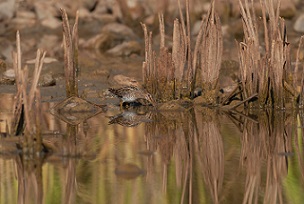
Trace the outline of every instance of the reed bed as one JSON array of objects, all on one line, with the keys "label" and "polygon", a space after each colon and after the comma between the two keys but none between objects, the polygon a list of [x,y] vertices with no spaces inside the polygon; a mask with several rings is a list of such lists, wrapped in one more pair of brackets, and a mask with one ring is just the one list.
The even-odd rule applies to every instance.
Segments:
[{"label": "reed bed", "polygon": [[[160,39],[160,47],[158,53],[152,49],[152,32],[148,32],[146,25],[142,24],[144,32],[145,44],[145,60],[143,63],[143,79],[144,85],[149,92],[153,94],[158,101],[162,102],[176,99],[189,98],[194,98],[194,92],[195,88],[200,87],[204,90],[207,103],[211,104],[215,104],[216,96],[216,91],[218,87],[218,81],[222,52],[222,41],[220,21],[214,10],[215,2],[212,1],[208,14],[202,21],[200,31],[196,41],[194,50],[192,50],[191,43],[189,8],[189,1],[185,0],[186,8],[186,19],[184,19],[181,8],[180,1],[178,0],[180,20],[176,19],[174,22],[173,33],[173,41],[172,52],[166,47],[164,18],[162,14],[159,15]],[[200,71],[201,75],[197,76]]]},{"label": "reed bed", "polygon": [[[289,104],[294,104],[294,102],[298,96],[295,91],[296,89],[289,77],[293,74],[291,69],[290,50],[290,46],[287,40],[286,28],[284,20],[279,17],[279,13],[280,1],[261,1],[263,29],[264,29],[264,38],[262,43],[259,38],[261,28],[259,27],[257,18],[252,1],[245,0],[245,2],[239,1],[240,8],[243,21],[244,37],[244,41],[239,44],[240,69],[240,76],[242,87],[242,99],[246,99],[253,96],[257,96],[258,100],[252,100],[246,101],[245,106],[248,107],[258,107],[262,108],[267,107],[272,107],[276,109],[284,109]],[[260,51],[262,46],[265,51]],[[292,97],[290,97],[290,93],[294,93]],[[259,103],[250,103],[255,101]]]},{"label": "reed bed", "polygon": [[16,34],[17,53],[13,53],[14,59],[14,68],[16,76],[16,82],[17,88],[16,101],[14,105],[14,119],[12,125],[12,135],[19,135],[24,134],[25,136],[22,145],[22,149],[24,154],[40,154],[43,148],[42,143],[40,122],[41,120],[41,108],[40,92],[38,88],[38,82],[42,68],[46,52],[41,53],[41,51],[37,50],[36,60],[32,83],[29,92],[28,89],[28,68],[26,65],[23,69],[21,66],[21,55],[22,57],[20,42],[20,34],[18,30]]}]

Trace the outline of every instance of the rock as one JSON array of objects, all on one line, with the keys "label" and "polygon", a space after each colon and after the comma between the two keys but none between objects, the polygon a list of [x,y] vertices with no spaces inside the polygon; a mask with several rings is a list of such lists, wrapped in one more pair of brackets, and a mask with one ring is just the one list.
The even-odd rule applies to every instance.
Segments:
[{"label": "rock", "polygon": [[51,18],[46,18],[41,21],[41,25],[42,25],[49,28],[54,29],[61,27],[62,24],[60,20],[54,17],[49,17]]},{"label": "rock", "polygon": [[0,79],[0,84],[13,85],[15,82],[15,73],[13,69],[10,69],[6,70],[3,74],[1,81]]},{"label": "rock", "polygon": [[56,85],[56,81],[51,74],[48,73],[46,74],[41,75],[39,79],[38,86],[46,87],[48,86],[52,86]]},{"label": "rock", "polygon": [[143,21],[145,25],[153,25],[155,21],[155,15],[150,15],[143,20]]},{"label": "rock", "polygon": [[13,18],[10,22],[17,30],[28,29],[29,27],[33,27],[36,23],[36,20],[31,18],[27,18],[17,17],[18,18]]},{"label": "rock", "polygon": [[110,54],[114,56],[130,56],[132,54],[137,53],[135,54],[140,54],[141,50],[141,48],[140,44],[136,41],[129,41],[127,42],[123,42],[123,43],[116,46],[108,50],[106,53]]},{"label": "rock", "polygon": [[47,34],[45,35],[44,35],[39,39],[40,41],[37,47],[42,50],[44,50],[46,51],[48,56],[55,56],[56,53],[62,53],[62,47],[58,46],[59,45],[62,43],[62,39],[55,35],[51,35]]},{"label": "rock", "polygon": [[36,18],[36,16],[34,12],[30,11],[20,10],[22,11],[18,11],[17,13],[17,17],[21,18],[34,19]]},{"label": "rock", "polygon": [[55,9],[54,2],[52,1],[36,1],[34,4],[34,6],[36,14],[38,20],[42,20],[50,18],[54,18],[59,12],[59,9],[58,11],[56,7]]},{"label": "rock", "polygon": [[193,35],[198,35],[201,25],[201,22],[203,21],[199,20],[197,21],[196,21],[192,27],[192,32],[191,30],[192,34]]},{"label": "rock", "polygon": [[115,75],[111,80],[110,78],[111,82],[114,82],[114,84],[110,83],[114,86],[134,86],[138,87],[142,86],[140,84],[135,78],[129,77],[122,75]]},{"label": "rock", "polygon": [[123,36],[123,39],[128,40],[137,39],[138,37],[133,31],[132,29],[125,25],[117,23],[111,23],[106,25],[102,28],[101,32],[106,32],[118,35]]},{"label": "rock", "polygon": [[108,14],[104,14],[96,15],[98,14],[93,14],[94,17],[104,24],[114,23],[116,20],[115,16]]},{"label": "rock", "polygon": [[296,8],[295,3],[294,1],[286,0],[281,0],[280,11],[280,16],[287,19],[290,19],[294,17],[296,13]]},{"label": "rock", "polygon": [[12,53],[14,50],[14,49],[11,42],[6,38],[0,38],[0,47],[1,57],[3,57],[6,62],[10,62],[14,61],[12,59]]},{"label": "rock", "polygon": [[16,0],[2,0],[0,3],[0,21],[7,20],[7,19],[11,19],[14,15],[16,3]]},{"label": "rock", "polygon": [[2,59],[0,59],[0,70],[6,69],[7,66],[5,61]]},{"label": "rock", "polygon": [[301,14],[296,20],[294,26],[294,30],[298,32],[304,33],[304,14]]},{"label": "rock", "polygon": [[14,69],[10,69],[6,70],[3,74],[3,78],[13,80],[15,80],[16,77]]},{"label": "rock", "polygon": [[34,3],[34,7],[36,12],[37,19],[40,20],[42,25],[49,28],[54,29],[59,28],[57,27],[61,26],[61,21],[55,17],[59,15],[59,11],[60,12],[58,8],[56,8],[55,3],[52,1],[37,1]]}]

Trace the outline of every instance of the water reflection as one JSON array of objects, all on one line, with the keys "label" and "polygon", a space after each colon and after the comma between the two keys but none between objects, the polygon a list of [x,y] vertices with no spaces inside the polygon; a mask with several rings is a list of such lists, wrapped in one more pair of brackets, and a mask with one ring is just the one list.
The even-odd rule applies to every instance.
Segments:
[{"label": "water reflection", "polygon": [[[52,151],[43,157],[29,158],[19,154],[15,147],[20,138],[12,137],[2,137],[0,141],[0,176],[1,180],[0,203],[300,203],[303,199],[304,164],[303,151],[303,113],[271,112],[248,113],[244,115],[237,113],[232,114],[206,108],[198,107],[187,111],[147,111],[129,110],[116,114],[111,112],[101,113],[85,120],[76,125],[67,124],[48,112],[43,110],[43,144]],[[2,110],[1,120],[8,121],[3,115],[11,116],[8,110]],[[43,103],[43,109],[48,110],[56,104]],[[139,117],[138,121],[129,126],[131,120],[136,121],[133,117]],[[117,122],[118,119],[126,122]]]},{"label": "water reflection", "polygon": [[108,124],[118,124],[122,126],[129,127],[134,127],[144,122],[151,122],[152,114],[152,112],[151,111],[143,112],[137,112],[137,110],[126,110],[121,113],[117,114],[113,116],[109,116],[110,121],[109,122]]}]

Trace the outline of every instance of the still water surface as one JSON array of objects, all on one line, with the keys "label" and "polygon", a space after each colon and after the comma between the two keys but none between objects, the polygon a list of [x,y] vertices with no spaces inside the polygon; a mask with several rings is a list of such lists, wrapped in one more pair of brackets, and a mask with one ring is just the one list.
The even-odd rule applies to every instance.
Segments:
[{"label": "still water surface", "polygon": [[[44,144],[53,151],[43,158],[30,158],[20,156],[16,150],[17,138],[2,137],[0,141],[0,203],[113,203],[118,204],[133,203],[169,204],[176,203],[302,203],[304,199],[303,183],[304,179],[304,165],[302,123],[301,114],[284,112],[276,114],[265,112],[248,116],[243,116],[239,114],[228,114],[222,111],[198,107],[193,109],[176,112],[162,112],[134,110],[125,113],[116,118],[109,117],[120,114],[120,110],[102,112],[83,121],[78,126],[69,125],[47,111],[56,103],[43,103],[43,132]],[[5,133],[5,125],[11,121],[11,112],[9,107],[1,107],[1,132]]]}]

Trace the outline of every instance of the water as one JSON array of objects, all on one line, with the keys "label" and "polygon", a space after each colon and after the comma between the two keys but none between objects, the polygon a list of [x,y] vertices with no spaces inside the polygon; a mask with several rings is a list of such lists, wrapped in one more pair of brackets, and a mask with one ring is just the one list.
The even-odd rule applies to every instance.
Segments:
[{"label": "water", "polygon": [[[221,111],[198,107],[187,111],[173,112],[158,112],[143,110],[136,110],[140,117],[133,119],[139,123],[131,127],[125,127],[128,121],[128,116],[123,115],[121,121],[125,123],[109,125],[110,117],[121,112],[118,110],[106,111],[85,120],[77,126],[69,125],[47,111],[57,103],[43,103],[43,132],[44,144],[53,152],[42,158],[22,156],[18,154],[15,143],[19,143],[19,138],[12,138],[2,137],[0,141],[0,203],[119,203],[252,203],[301,203],[304,199],[303,183],[304,177],[303,139],[300,116],[295,113],[282,112],[272,117],[271,111],[245,117],[238,114],[231,115]],[[5,134],[5,124],[11,121],[11,107],[3,105],[1,111],[1,132]],[[8,96],[6,101],[13,99]]]}]

